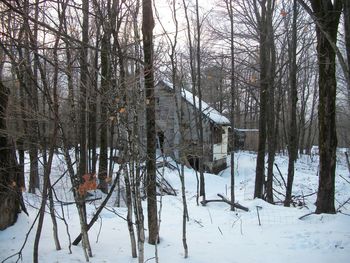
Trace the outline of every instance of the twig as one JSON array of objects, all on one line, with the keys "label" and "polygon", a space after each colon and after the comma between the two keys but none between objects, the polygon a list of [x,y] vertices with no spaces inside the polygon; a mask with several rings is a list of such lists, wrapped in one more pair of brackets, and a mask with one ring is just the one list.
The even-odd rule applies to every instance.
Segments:
[{"label": "twig", "polygon": [[298,218],[301,220],[308,216],[315,214],[315,212],[311,212],[309,213],[304,215]]},{"label": "twig", "polygon": [[222,236],[223,236],[223,232],[221,230],[219,226],[218,225],[218,230],[219,230]]},{"label": "twig", "polygon": [[18,257],[16,261],[17,263],[20,260],[22,260],[22,252],[27,242],[29,235],[33,228],[36,222],[39,217],[39,212],[38,212],[35,219],[34,220],[29,230],[26,234],[25,239],[19,251],[12,255],[11,255],[3,260],[3,261],[0,262],[3,263],[13,257],[17,255],[18,255]]},{"label": "twig", "polygon": [[99,217],[101,221],[98,233],[96,239],[96,243],[98,243],[99,237],[101,232],[102,226],[102,218],[100,215]]},{"label": "twig", "polygon": [[145,263],[151,260],[155,259],[155,257],[152,257],[148,259],[145,261]]},{"label": "twig", "polygon": [[207,210],[210,218],[211,224],[213,224],[213,222],[211,214],[208,208]]},{"label": "twig", "polygon": [[282,187],[282,184],[281,183],[273,173],[273,177],[277,182],[280,187]]},{"label": "twig", "polygon": [[[278,202],[283,202],[281,198],[277,195],[275,193],[272,195],[280,201]],[[275,203],[278,201],[274,202]],[[274,190],[274,189],[273,188],[273,190]]]},{"label": "twig", "polygon": [[194,218],[194,222],[198,224],[202,227],[204,227],[202,223],[199,221],[195,219]]},{"label": "twig", "polygon": [[350,216],[350,214],[345,213],[341,211],[338,212],[344,215],[349,216]]},{"label": "twig", "polygon": [[261,206],[256,206],[257,214],[258,218],[259,226],[261,226],[260,216],[259,213],[259,209],[263,209],[262,208]]},{"label": "twig", "polygon": [[282,179],[283,183],[286,189],[287,187],[287,185],[283,176],[277,164],[275,162],[274,166],[275,165],[278,171],[280,176]]},{"label": "twig", "polygon": [[[62,201],[57,199],[57,203],[58,202],[63,205],[68,205],[75,204],[78,203],[74,201],[68,202]],[[96,198],[83,200],[86,202],[91,202],[99,200],[103,199],[101,198],[103,197],[98,197]]]},{"label": "twig", "polygon": [[339,176],[343,179],[348,183],[350,184],[350,180],[349,182],[346,178],[339,174]]},{"label": "twig", "polygon": [[284,196],[285,198],[285,194],[282,193],[273,188],[273,191],[279,194],[280,195]]},{"label": "twig", "polygon": [[337,211],[340,211],[341,208],[350,201],[350,198],[348,198],[345,202],[338,207]]},{"label": "twig", "polygon": [[69,227],[67,222],[65,218],[64,209],[62,204],[61,207],[62,216],[61,221],[62,219],[65,225],[66,229],[66,230],[68,237],[69,244],[68,246],[70,255],[71,253],[72,255],[71,245],[72,247],[71,236],[69,231]]}]

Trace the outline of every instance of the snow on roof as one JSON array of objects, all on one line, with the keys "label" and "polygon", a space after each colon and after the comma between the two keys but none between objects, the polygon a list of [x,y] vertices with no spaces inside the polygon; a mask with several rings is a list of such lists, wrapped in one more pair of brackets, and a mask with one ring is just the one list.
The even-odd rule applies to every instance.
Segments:
[{"label": "snow on roof", "polygon": [[[224,116],[216,110],[208,105],[207,103],[202,100],[201,99],[202,105],[202,111],[205,116],[214,123],[216,124],[223,125],[230,125],[230,121]],[[195,103],[194,102],[193,97],[193,93],[187,90],[183,89],[182,89],[182,97],[189,103],[194,106],[194,104],[195,104],[196,108],[199,109],[199,99],[196,95],[195,97]],[[161,82],[166,86],[171,89],[173,89],[173,84],[170,82],[163,80],[159,81]]]},{"label": "snow on roof", "polygon": [[243,132],[249,132],[249,131],[253,132],[257,132],[260,130],[256,129],[247,129],[235,128],[235,130]]}]

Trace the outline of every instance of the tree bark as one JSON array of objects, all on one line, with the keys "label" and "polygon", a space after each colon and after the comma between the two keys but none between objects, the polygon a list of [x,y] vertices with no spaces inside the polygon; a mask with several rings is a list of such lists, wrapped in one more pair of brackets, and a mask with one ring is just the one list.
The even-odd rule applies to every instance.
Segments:
[{"label": "tree bark", "polygon": [[144,57],[144,72],[145,84],[146,106],[146,117],[147,125],[146,123],[147,149],[147,158],[146,162],[147,176],[147,197],[148,219],[149,238],[148,240],[149,244],[157,244],[159,237],[158,229],[157,208],[156,185],[156,140],[155,117],[155,108],[154,85],[153,53],[153,33],[154,23],[152,7],[152,0],[143,0],[142,3],[143,18],[142,25]]},{"label": "tree bark", "polygon": [[3,230],[12,225],[17,221],[17,215],[20,211],[20,201],[22,197],[22,194],[18,186],[18,174],[16,170],[16,161],[15,156],[12,152],[12,147],[9,142],[9,138],[6,132],[7,130],[6,118],[9,92],[8,88],[4,85],[1,79],[1,71],[0,74],[0,130],[2,131],[0,134],[0,216],[0,230]]},{"label": "tree bark", "polygon": [[344,7],[344,23],[345,41],[346,53],[348,68],[347,66],[348,72],[344,72],[344,74],[348,74],[348,78],[346,78],[347,86],[348,104],[349,110],[350,108],[350,62],[350,1],[346,0],[343,1]]},{"label": "tree bark", "polygon": [[[235,193],[234,189],[235,185],[235,177],[234,179],[235,174],[234,170],[235,162],[234,164],[235,138],[235,134],[234,130],[235,126],[235,78],[234,74],[235,70],[235,58],[234,35],[234,20],[233,7],[232,0],[226,0],[225,2],[227,11],[230,21],[230,58],[231,66],[230,73],[231,105],[231,140],[233,144],[231,151],[230,157],[231,161],[231,165],[230,172],[231,172],[230,179],[231,179],[230,186],[230,192],[231,202],[234,204],[235,202]],[[231,211],[234,211],[235,209],[234,205],[231,204]]]},{"label": "tree bark", "polygon": [[[320,165],[319,183],[316,206],[316,213],[335,213],[334,199],[335,189],[336,150],[337,145],[336,122],[336,90],[337,86],[336,79],[336,51],[334,50],[331,41],[336,44],[339,21],[342,8],[342,0],[330,1],[332,0],[322,1],[312,0],[311,3],[314,14],[318,22],[316,26],[317,42],[317,50],[319,70],[319,101],[318,116]],[[330,38],[328,40],[324,33],[327,33]]]},{"label": "tree bark", "polygon": [[108,150],[107,145],[108,137],[107,139],[108,121],[107,115],[108,105],[108,98],[107,94],[110,84],[110,61],[109,57],[110,45],[110,33],[108,25],[105,26],[107,32],[105,32],[102,38],[101,47],[101,93],[101,111],[100,115],[101,119],[100,134],[100,151],[99,166],[99,170],[98,174],[99,184],[98,188],[104,193],[108,192],[107,176],[108,164]]},{"label": "tree bark", "polygon": [[88,47],[89,37],[89,0],[83,0],[82,3],[83,20],[82,27],[82,41],[80,49],[80,96],[79,100],[80,104],[80,119],[79,128],[80,136],[79,140],[80,144],[80,148],[79,169],[79,174],[80,178],[88,172],[87,165],[87,131],[86,127],[87,123],[87,100],[88,76]]},{"label": "tree bark", "polygon": [[258,10],[257,1],[255,0],[254,5],[255,12],[258,22],[259,37],[260,51],[260,96],[259,129],[259,135],[258,150],[256,167],[255,188],[254,194],[254,198],[263,198],[264,191],[265,175],[265,161],[266,145],[267,131],[266,127],[267,113],[267,105],[268,83],[268,73],[267,69],[268,61],[268,56],[267,52],[268,48],[267,43],[268,43],[267,38],[268,33],[264,24],[265,19],[266,21],[266,0],[261,1],[261,16]]},{"label": "tree bark", "polygon": [[273,19],[274,5],[274,0],[267,0],[267,11],[266,15],[265,24],[267,35],[267,56],[268,60],[267,67],[268,94],[267,119],[267,130],[268,152],[268,164],[266,186],[266,199],[269,203],[273,203],[273,169],[275,157],[276,145],[277,138],[275,132],[275,82],[274,84],[276,61],[276,55],[274,39]]},{"label": "tree bark", "polygon": [[202,103],[202,99],[201,76],[201,23],[199,19],[199,9],[198,0],[196,0],[196,18],[197,40],[197,48],[196,52],[197,62],[197,84],[198,96],[199,106],[198,104],[199,111],[198,118],[199,140],[200,152],[199,161],[200,183],[200,197],[201,195],[204,201],[206,198],[205,189],[204,166],[204,147],[203,126]]},{"label": "tree bark", "polygon": [[289,155],[288,170],[287,184],[285,201],[284,202],[284,206],[289,207],[291,202],[291,198],[293,182],[294,178],[294,165],[296,160],[297,154],[297,146],[298,142],[297,135],[297,122],[296,118],[297,104],[297,67],[296,61],[297,39],[297,15],[298,17],[297,9],[297,5],[296,0],[294,0],[293,5],[293,12],[292,33],[291,44],[289,48],[290,74],[290,101],[291,105],[290,110],[290,115],[289,138],[288,151]]}]

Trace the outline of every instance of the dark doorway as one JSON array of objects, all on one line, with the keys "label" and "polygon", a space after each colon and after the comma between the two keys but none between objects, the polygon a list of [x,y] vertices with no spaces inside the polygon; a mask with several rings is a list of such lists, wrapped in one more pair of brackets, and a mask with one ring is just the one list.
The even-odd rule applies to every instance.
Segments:
[{"label": "dark doorway", "polygon": [[199,171],[199,160],[198,156],[190,155],[189,156],[188,154],[187,159],[191,167],[196,170]]}]

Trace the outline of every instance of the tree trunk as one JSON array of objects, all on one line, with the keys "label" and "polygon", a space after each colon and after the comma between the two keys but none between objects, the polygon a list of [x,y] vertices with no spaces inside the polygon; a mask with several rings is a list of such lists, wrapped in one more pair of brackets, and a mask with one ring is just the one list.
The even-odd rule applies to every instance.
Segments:
[{"label": "tree trunk", "polygon": [[[190,28],[190,23],[187,6],[185,0],[181,1],[183,2],[185,16],[187,27],[187,34],[189,47],[190,67],[191,82],[192,94],[192,98],[194,102],[194,107],[198,107],[196,105],[196,78],[195,65],[194,56],[193,52],[194,50],[192,42],[192,34]],[[200,184],[197,171],[196,169],[197,191],[196,200],[198,206],[199,204],[200,188]],[[196,127],[198,127],[199,127],[198,112],[196,109],[194,112],[194,116]],[[199,129],[197,128],[195,130],[197,137],[197,141],[199,137]],[[193,147],[192,145],[192,152],[197,152],[197,150],[194,145]],[[191,137],[192,139],[192,134]]]},{"label": "tree trunk", "polygon": [[89,162],[90,162],[89,169],[90,173],[96,173],[97,154],[96,150],[97,146],[97,108],[98,84],[99,74],[98,70],[99,56],[99,52],[100,24],[96,19],[96,40],[94,53],[93,58],[94,56],[94,61],[93,72],[90,74],[93,76],[92,79],[93,84],[91,86],[89,100],[89,110],[90,108],[89,115],[89,157],[90,155]]},{"label": "tree trunk", "polygon": [[[37,51],[38,25],[37,23],[34,23],[34,28],[30,28],[28,18],[25,21],[28,37],[27,35],[29,41],[28,45],[25,49],[27,64],[28,69],[27,72],[29,79],[27,83],[29,83],[28,88],[29,92],[28,97],[30,108],[30,114],[32,115],[28,123],[29,141],[30,174],[30,184],[29,189],[31,193],[35,193],[35,189],[40,187],[38,167],[39,169],[38,154],[39,133],[38,124],[38,91],[37,87],[38,83],[38,63],[37,59],[34,59],[33,67],[33,71],[31,74],[31,55],[29,49],[31,48],[35,54]],[[36,21],[38,21],[39,11],[39,1],[37,0],[35,2],[35,12],[34,16]],[[29,7],[29,1],[25,1],[25,12],[30,16]],[[33,35],[28,33],[33,29]]]},{"label": "tree trunk", "polygon": [[267,35],[267,43],[268,61],[267,70],[268,92],[267,121],[267,125],[268,157],[268,164],[266,186],[266,199],[269,203],[273,203],[273,169],[275,157],[276,145],[277,138],[275,132],[275,82],[274,84],[276,61],[276,55],[274,39],[273,18],[274,4],[274,0],[267,0],[267,10],[265,24]]},{"label": "tree trunk", "polygon": [[[89,0],[82,0],[82,11],[83,15],[82,32],[82,42],[80,48],[80,92],[79,96],[80,110],[80,118],[79,129],[80,135],[79,140],[80,144],[79,153],[78,179],[81,184],[83,175],[88,172],[87,163],[88,165],[87,154],[87,94],[89,74],[88,69],[88,54],[89,32]],[[85,255],[85,259],[89,262],[89,257],[92,257],[92,253],[89,239],[87,231],[87,225],[86,210],[84,196],[77,194],[76,199],[78,212],[80,221],[81,229],[83,236],[83,250]]]},{"label": "tree trunk", "polygon": [[132,257],[135,258],[137,257],[137,252],[134,228],[132,217],[132,202],[132,192],[130,183],[129,172],[127,167],[125,166],[122,172],[124,173],[124,179],[126,191],[126,195],[127,215],[127,222],[129,233],[131,245]]},{"label": "tree trunk", "polygon": [[204,148],[203,125],[202,102],[201,74],[201,23],[199,20],[199,9],[198,0],[196,0],[196,18],[197,40],[197,50],[196,54],[197,60],[197,84],[198,96],[199,106],[198,104],[199,111],[198,118],[199,140],[200,152],[199,161],[200,183],[200,197],[201,195],[204,201],[206,199],[205,194],[205,189],[204,166]]},{"label": "tree trunk", "polygon": [[311,2],[314,14],[318,22],[316,27],[317,41],[317,48],[319,71],[319,106],[318,110],[319,146],[320,162],[319,185],[318,189],[316,207],[316,213],[335,213],[334,199],[335,189],[336,148],[337,146],[336,121],[336,89],[337,85],[336,80],[336,53],[331,44],[324,34],[325,31],[334,43],[336,43],[338,27],[342,6],[342,0],[330,1],[322,1],[312,0]]},{"label": "tree trunk", "polygon": [[263,190],[265,181],[265,163],[266,143],[267,131],[266,127],[267,113],[267,97],[269,88],[268,77],[268,56],[267,51],[269,47],[267,45],[268,41],[266,40],[268,39],[266,26],[264,26],[264,22],[266,19],[266,1],[261,1],[261,16],[258,12],[257,2],[254,1],[256,15],[258,20],[259,39],[260,49],[260,101],[259,124],[259,135],[258,150],[256,168],[255,189],[254,194],[254,198],[263,198],[264,192]]},{"label": "tree trunk", "polygon": [[[235,78],[234,74],[235,68],[235,61],[234,38],[234,18],[232,0],[226,0],[225,2],[227,11],[230,21],[230,58],[231,66],[230,73],[231,105],[231,140],[233,144],[231,151],[231,171],[230,194],[231,202],[235,204],[235,193],[234,189],[235,185],[234,170],[234,152],[235,148],[234,144],[235,140],[235,133],[234,131],[235,125]],[[231,211],[235,211],[235,207],[231,206]]]},{"label": "tree trunk", "polygon": [[83,20],[82,27],[82,41],[80,49],[80,100],[79,98],[80,106],[80,119],[79,128],[80,136],[79,140],[80,144],[80,148],[79,169],[78,175],[79,174],[80,178],[88,172],[87,165],[87,131],[86,127],[87,123],[87,99],[88,77],[88,47],[87,47],[89,40],[89,0],[83,0],[82,3]]},{"label": "tree trunk", "polygon": [[6,116],[8,101],[9,91],[7,87],[2,83],[1,76],[1,71],[0,74],[0,130],[2,131],[0,134],[0,203],[0,230],[3,230],[15,223],[17,219],[17,215],[20,211],[20,201],[22,197],[21,191],[18,186],[18,174],[16,170],[16,156],[11,152],[12,148],[10,145],[8,136],[6,132],[7,131]]},{"label": "tree trunk", "polygon": [[109,88],[110,82],[110,61],[109,57],[110,43],[110,35],[109,30],[107,25],[106,28],[107,32],[105,32],[102,38],[101,47],[101,101],[101,115],[100,138],[100,151],[99,166],[99,170],[98,174],[99,184],[98,188],[104,193],[108,192],[107,176],[108,166],[108,153],[107,144],[108,138],[107,134],[108,124],[107,112],[108,108],[108,98],[107,93]]},{"label": "tree trunk", "polygon": [[297,87],[297,66],[296,62],[297,38],[297,15],[298,17],[297,9],[297,5],[296,0],[294,0],[293,5],[293,15],[292,34],[291,45],[289,46],[290,76],[290,105],[291,103],[290,112],[289,140],[288,149],[289,156],[288,171],[287,184],[286,191],[286,195],[284,203],[284,206],[289,207],[291,202],[291,198],[293,182],[294,178],[294,164],[296,160],[297,154],[297,146],[298,142],[297,135],[297,122],[296,118],[297,110],[297,98],[298,94]]},{"label": "tree trunk", "polygon": [[345,41],[346,53],[348,68],[347,66],[348,72],[343,74],[348,74],[348,78],[346,78],[347,85],[348,99],[348,106],[350,110],[350,81],[349,83],[350,77],[350,1],[346,0],[343,1],[344,7],[344,23]]},{"label": "tree trunk", "polygon": [[154,85],[153,53],[153,32],[154,24],[152,6],[152,0],[142,0],[142,8],[143,18],[142,25],[144,57],[144,72],[145,84],[146,106],[146,120],[147,152],[147,158],[146,162],[147,176],[147,197],[148,219],[149,238],[148,240],[149,244],[157,244],[159,237],[158,229],[157,208],[156,185],[156,140],[155,117],[155,108]]}]

